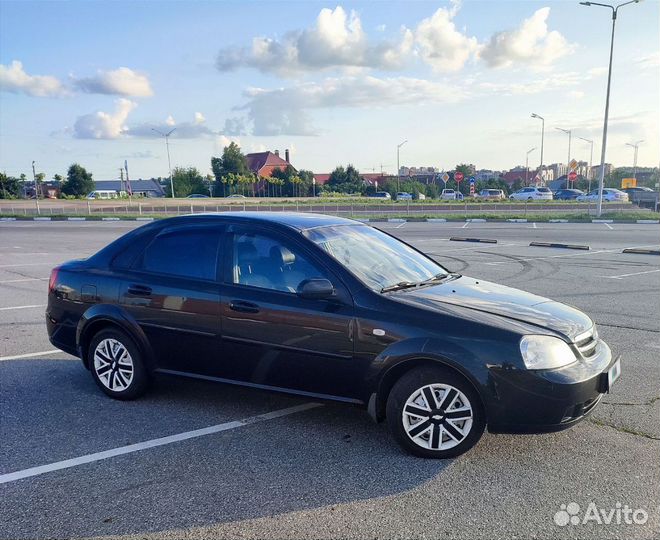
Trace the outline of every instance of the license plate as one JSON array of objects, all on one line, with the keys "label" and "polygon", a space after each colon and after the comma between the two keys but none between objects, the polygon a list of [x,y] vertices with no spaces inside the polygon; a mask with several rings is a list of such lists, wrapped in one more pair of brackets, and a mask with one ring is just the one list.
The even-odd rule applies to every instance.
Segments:
[{"label": "license plate", "polygon": [[608,384],[608,392],[609,392],[616,380],[620,377],[621,373],[621,368],[620,359],[617,359],[612,367],[608,370],[607,374]]}]

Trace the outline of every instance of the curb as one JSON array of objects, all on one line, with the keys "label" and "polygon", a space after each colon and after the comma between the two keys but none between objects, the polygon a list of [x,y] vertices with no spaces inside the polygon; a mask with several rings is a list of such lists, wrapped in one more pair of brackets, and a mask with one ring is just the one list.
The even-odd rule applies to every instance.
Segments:
[{"label": "curb", "polygon": [[591,222],[594,223],[614,223],[614,220],[612,219],[592,219]]},{"label": "curb", "polygon": [[84,217],[69,217],[68,216],[67,221],[86,221],[86,218]]},{"label": "curb", "polygon": [[[103,221],[120,221],[120,218],[118,217],[104,217],[100,219]],[[135,220],[137,220],[136,218]]]},{"label": "curb", "polygon": [[479,223],[487,222],[487,220],[486,219],[478,218],[471,218],[473,219],[466,218],[465,220],[466,222]]},{"label": "curb", "polygon": [[590,250],[590,246],[584,245],[565,244],[559,243],[537,242],[531,242],[528,246],[542,247],[559,248],[581,250]]},{"label": "curb", "polygon": [[388,217],[387,222],[394,223],[403,223],[407,222],[407,220],[402,218],[389,218]]},{"label": "curb", "polygon": [[636,220],[636,223],[639,224],[656,224],[660,223],[660,220],[653,220],[639,219],[641,220]]},{"label": "curb", "polygon": [[627,248],[622,251],[622,253],[640,254],[655,255],[660,255],[660,250],[645,249],[639,248]]},{"label": "curb", "polygon": [[552,223],[567,223],[570,221],[567,219],[550,219],[549,222]]},{"label": "curb", "polygon": [[507,219],[508,222],[519,223],[526,223],[529,221],[525,218],[521,219],[517,219],[517,218],[515,219]]},{"label": "curb", "polygon": [[452,237],[448,240],[453,241],[475,242],[480,243],[497,243],[497,240],[493,239],[482,239],[476,238],[456,237]]}]

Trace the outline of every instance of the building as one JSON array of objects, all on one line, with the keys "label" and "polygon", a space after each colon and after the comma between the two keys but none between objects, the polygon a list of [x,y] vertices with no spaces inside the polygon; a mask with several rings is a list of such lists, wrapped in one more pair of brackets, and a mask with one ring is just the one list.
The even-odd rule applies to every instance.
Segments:
[{"label": "building", "polygon": [[554,163],[550,165],[549,164],[548,169],[552,171],[553,175],[553,179],[557,179],[568,174],[569,168],[567,164],[559,163]]},{"label": "building", "polygon": [[[600,177],[600,165],[597,165],[592,167],[591,172],[592,170],[592,178],[595,179],[599,179]],[[605,163],[604,167],[605,175],[606,176],[610,175],[613,169],[613,165],[609,163]]]},{"label": "building", "polygon": [[254,153],[250,153],[245,156],[248,168],[253,173],[260,177],[271,177],[273,172],[277,169],[284,170],[288,166],[290,166],[289,151],[287,148],[285,151],[285,159],[282,159],[279,154],[279,150]]},{"label": "building", "polygon": [[486,169],[482,169],[475,172],[475,180],[478,182],[486,182],[499,179],[503,173],[499,171],[490,170]]},{"label": "building", "polygon": [[[131,192],[133,196],[144,197],[164,197],[165,193],[162,186],[154,179],[142,180],[144,179],[130,180]],[[94,180],[95,190],[101,190],[116,191],[117,193],[128,192],[126,181],[116,180]]]}]

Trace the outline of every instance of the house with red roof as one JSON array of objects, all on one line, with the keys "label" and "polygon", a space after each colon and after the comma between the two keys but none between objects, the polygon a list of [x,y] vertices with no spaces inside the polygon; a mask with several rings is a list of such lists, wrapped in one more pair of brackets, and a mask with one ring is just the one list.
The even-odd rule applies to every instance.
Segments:
[{"label": "house with red roof", "polygon": [[289,152],[288,148],[285,152],[285,159],[281,158],[277,149],[273,152],[268,151],[248,154],[245,156],[248,168],[252,172],[256,174],[260,177],[271,177],[273,172],[277,169],[285,170],[290,165],[289,156]]}]

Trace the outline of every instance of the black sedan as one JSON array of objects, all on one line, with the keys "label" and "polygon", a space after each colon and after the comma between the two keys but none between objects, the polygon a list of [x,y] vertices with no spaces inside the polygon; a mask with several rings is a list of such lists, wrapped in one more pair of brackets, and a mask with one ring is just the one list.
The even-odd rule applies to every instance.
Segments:
[{"label": "black sedan", "polygon": [[575,200],[579,196],[584,195],[584,191],[577,189],[558,189],[554,194],[554,200]]},{"label": "black sedan", "polygon": [[377,422],[386,419],[397,442],[417,456],[443,458],[459,455],[475,445],[486,427],[492,432],[546,432],[568,428],[592,411],[620,374],[620,367],[587,315],[569,306],[511,288],[452,273],[416,249],[379,230],[351,220],[313,214],[232,212],[227,214],[185,216],[154,222],[128,233],[89,258],[66,263],[51,271],[46,319],[51,343],[79,357],[103,392],[116,399],[134,399],[145,391],[155,373],[185,376],[362,405]]}]

